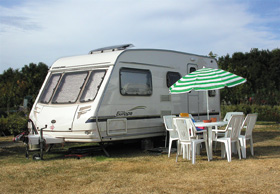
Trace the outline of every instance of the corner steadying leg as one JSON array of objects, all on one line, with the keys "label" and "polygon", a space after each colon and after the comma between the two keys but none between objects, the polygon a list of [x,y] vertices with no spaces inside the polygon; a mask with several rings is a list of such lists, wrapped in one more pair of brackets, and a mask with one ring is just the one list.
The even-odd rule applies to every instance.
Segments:
[{"label": "corner steadying leg", "polygon": [[110,157],[109,153],[107,152],[104,146],[104,143],[99,143],[100,146],[104,152],[107,157]]},{"label": "corner steadying leg", "polygon": [[50,151],[54,145],[55,144],[50,144],[46,150],[47,153],[50,152]]}]

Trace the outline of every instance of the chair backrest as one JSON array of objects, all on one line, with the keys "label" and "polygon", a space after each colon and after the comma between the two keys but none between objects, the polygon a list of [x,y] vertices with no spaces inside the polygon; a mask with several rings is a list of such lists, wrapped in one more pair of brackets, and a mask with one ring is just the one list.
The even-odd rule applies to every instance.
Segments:
[{"label": "chair backrest", "polygon": [[163,118],[166,130],[170,131],[169,132],[170,138],[178,138],[178,134],[173,124],[173,118],[177,118],[176,117],[175,115],[165,115],[167,116],[163,116]]},{"label": "chair backrest", "polygon": [[246,127],[245,137],[249,137],[252,136],[252,132],[254,128],[257,118],[258,115],[256,114],[248,114],[245,119],[243,123],[242,128],[245,127]]},{"label": "chair backrest", "polygon": [[173,115],[166,115],[164,116],[163,117],[164,123],[166,130],[173,130],[173,120],[171,120],[177,116]]},{"label": "chair backrest", "polygon": [[223,121],[228,122],[230,119],[232,115],[244,115],[244,113],[242,112],[227,112],[223,120]]},{"label": "chair backrest", "polygon": [[242,127],[242,124],[244,120],[244,115],[232,115],[226,127],[226,131],[227,130],[231,129],[231,131],[229,132],[231,140],[233,140],[237,141]]},{"label": "chair backrest", "polygon": [[191,119],[189,118],[173,118],[173,122],[176,130],[177,130],[180,141],[190,141],[192,135],[195,129],[195,127]]}]

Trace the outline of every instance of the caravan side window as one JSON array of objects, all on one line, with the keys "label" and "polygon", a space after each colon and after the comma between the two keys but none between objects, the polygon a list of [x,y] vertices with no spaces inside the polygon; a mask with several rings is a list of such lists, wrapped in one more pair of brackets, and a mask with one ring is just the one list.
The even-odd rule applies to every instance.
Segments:
[{"label": "caravan side window", "polygon": [[69,73],[65,73],[52,100],[52,103],[75,103],[87,77],[88,73],[89,72],[73,72]]},{"label": "caravan side window", "polygon": [[148,70],[139,69],[125,68],[121,68],[120,71],[120,91],[121,95],[140,96],[148,96],[152,95],[152,79],[151,72]]},{"label": "caravan side window", "polygon": [[180,73],[176,72],[167,72],[166,78],[167,80],[166,79],[167,83],[167,87],[169,88],[170,87],[180,79],[181,77]]},{"label": "caravan side window", "polygon": [[91,74],[87,83],[80,99],[81,102],[85,102],[92,101],[95,99],[97,93],[102,82],[106,72],[105,70],[99,70],[97,71],[93,71]]},{"label": "caravan side window", "polygon": [[190,67],[189,72],[190,73],[194,72],[195,70],[196,72],[196,68],[194,67]]},{"label": "caravan side window", "polygon": [[208,96],[211,97],[215,97],[216,95],[216,90],[209,90],[208,92]]},{"label": "caravan side window", "polygon": [[45,103],[45,104],[49,103],[49,102],[58,83],[61,76],[61,74],[53,74],[48,81],[40,97],[39,102],[41,103]]}]

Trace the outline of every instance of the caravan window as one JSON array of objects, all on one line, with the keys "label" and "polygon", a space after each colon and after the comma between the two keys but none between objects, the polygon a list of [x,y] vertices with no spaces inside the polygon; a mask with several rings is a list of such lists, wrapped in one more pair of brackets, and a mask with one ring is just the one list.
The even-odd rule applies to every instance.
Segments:
[{"label": "caravan window", "polygon": [[195,67],[191,67],[189,70],[189,73],[191,73],[197,70],[196,69]]},{"label": "caravan window", "polygon": [[167,80],[167,85],[168,89],[170,87],[180,79],[181,77],[180,73],[176,72],[167,72],[166,78]]},{"label": "caravan window", "polygon": [[208,96],[211,97],[215,97],[216,95],[216,90],[209,90],[208,92]]},{"label": "caravan window", "polygon": [[77,99],[80,92],[87,77],[88,73],[89,72],[76,72],[72,73],[65,73],[65,74],[62,79],[55,94],[53,98],[52,103],[72,103],[76,102]]},{"label": "caravan window", "polygon": [[151,72],[148,70],[138,69],[126,68],[122,68],[120,71],[120,92],[122,95],[141,96],[148,96],[152,95],[152,79]]},{"label": "caravan window", "polygon": [[85,102],[94,100],[97,93],[105,75],[106,71],[104,70],[101,70],[97,71],[93,71],[91,74],[87,83],[80,99],[81,102]]},{"label": "caravan window", "polygon": [[41,96],[40,97],[39,102],[48,104],[50,100],[56,87],[61,76],[61,74],[52,74],[46,85],[44,90],[43,91]]}]

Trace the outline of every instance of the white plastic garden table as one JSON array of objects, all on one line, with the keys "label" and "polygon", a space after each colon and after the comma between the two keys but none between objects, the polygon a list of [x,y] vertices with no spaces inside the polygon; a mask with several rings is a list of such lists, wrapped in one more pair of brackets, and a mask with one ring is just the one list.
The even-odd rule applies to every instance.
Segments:
[{"label": "white plastic garden table", "polygon": [[200,122],[194,122],[195,126],[198,127],[206,127],[207,129],[207,139],[209,150],[209,157],[211,161],[213,159],[212,148],[212,128],[214,127],[218,127],[226,125],[228,123],[225,121],[219,121],[217,122],[212,122],[208,123]]}]

